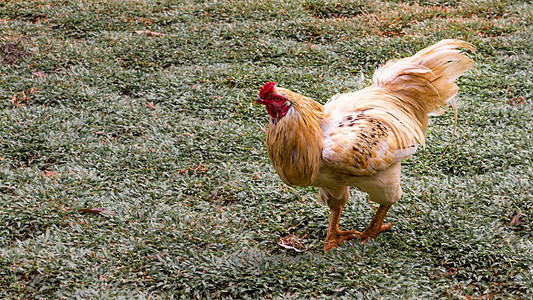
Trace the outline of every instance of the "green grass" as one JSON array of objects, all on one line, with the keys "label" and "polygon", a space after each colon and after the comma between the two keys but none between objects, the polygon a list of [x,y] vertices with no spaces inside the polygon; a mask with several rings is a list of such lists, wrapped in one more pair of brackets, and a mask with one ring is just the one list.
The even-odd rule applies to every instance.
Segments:
[{"label": "green grass", "polygon": [[[289,1],[192,1],[12,0],[0,4],[0,299],[107,298],[371,298],[529,299],[533,297],[533,200],[532,25],[533,9],[530,1],[493,0],[415,1],[325,0]],[[326,253],[322,251],[329,210],[317,202],[317,189],[285,187],[268,161],[264,146],[267,115],[263,108],[251,106],[261,85],[269,80],[324,102],[334,94],[367,86],[374,69],[388,59],[403,57],[444,38],[462,38],[477,46],[476,74],[470,72],[460,79],[459,124],[456,137],[444,157],[432,165],[445,148],[454,124],[451,112],[433,120],[426,146],[403,164],[403,197],[386,218],[395,224],[391,231],[364,245],[354,241]],[[341,227],[363,229],[375,211],[362,193],[354,191],[341,220]],[[276,246],[277,239],[291,234],[301,237],[309,250],[300,254]],[[161,37],[133,33],[141,29],[166,34]],[[87,208],[107,209],[101,214],[82,213]],[[521,212],[519,222],[510,221]]]}]

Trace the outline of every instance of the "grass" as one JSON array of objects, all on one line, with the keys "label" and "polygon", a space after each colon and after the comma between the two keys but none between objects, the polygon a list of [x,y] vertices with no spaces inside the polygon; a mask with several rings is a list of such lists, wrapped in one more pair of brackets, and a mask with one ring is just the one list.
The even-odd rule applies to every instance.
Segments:
[{"label": "grass", "polygon": [[[11,0],[0,4],[0,298],[76,298],[372,298],[527,299],[533,297],[533,195],[532,32],[533,9],[529,1],[494,0],[414,1],[321,0],[291,1],[192,1]],[[431,165],[444,149],[451,134],[453,121],[451,112],[433,120],[426,146],[403,164],[403,197],[386,218],[394,224],[393,229],[366,245],[351,241],[328,253],[322,251],[329,210],[317,202],[317,189],[284,187],[268,161],[264,147],[267,113],[251,104],[262,84],[269,80],[324,102],[333,94],[361,88],[369,83],[373,70],[388,59],[403,57],[444,38],[462,38],[477,46],[476,73],[467,73],[460,81],[458,134],[444,157]],[[341,221],[341,227],[363,229],[374,212],[364,195],[354,191]],[[276,246],[277,239],[291,235],[299,238],[309,251],[298,253]],[[151,31],[165,36],[138,34],[134,31]]]}]

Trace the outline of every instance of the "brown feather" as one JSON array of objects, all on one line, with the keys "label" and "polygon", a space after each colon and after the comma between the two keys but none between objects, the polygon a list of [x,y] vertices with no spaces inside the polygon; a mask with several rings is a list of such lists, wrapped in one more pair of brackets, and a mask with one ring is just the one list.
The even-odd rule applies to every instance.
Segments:
[{"label": "brown feather", "polygon": [[286,115],[277,121],[277,123],[271,122],[267,134],[267,151],[270,159],[273,165],[280,177],[286,184],[291,185],[306,186],[312,184],[316,177],[319,171],[322,148],[322,131],[319,125],[323,116],[323,106],[309,98],[295,93],[285,89],[276,87],[275,93],[281,95],[290,100],[293,106]]}]

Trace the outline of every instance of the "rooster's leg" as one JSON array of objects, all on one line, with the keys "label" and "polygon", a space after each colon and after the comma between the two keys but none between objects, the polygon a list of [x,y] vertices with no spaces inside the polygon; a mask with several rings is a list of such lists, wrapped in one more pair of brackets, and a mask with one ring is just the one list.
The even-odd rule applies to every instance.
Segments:
[{"label": "rooster's leg", "polygon": [[361,239],[363,243],[367,241],[376,237],[380,233],[389,229],[392,225],[390,222],[384,225],[383,224],[384,219],[391,205],[380,205],[375,215],[368,226],[363,232],[359,234],[359,238]]},{"label": "rooster's leg", "polygon": [[340,217],[346,202],[350,195],[349,191],[349,187],[345,186],[344,187],[326,188],[320,188],[320,196],[323,202],[326,202],[331,211],[329,221],[329,225],[324,247],[324,250],[328,250],[336,247],[347,240],[353,239],[359,237],[360,232],[354,231],[341,231],[339,228]]},{"label": "rooster's leg", "polygon": [[338,207],[330,207],[331,211],[329,222],[329,226],[325,242],[324,249],[326,251],[336,247],[341,244],[345,241],[359,237],[360,232],[354,231],[341,231],[339,228],[340,217],[343,209],[343,205]]}]

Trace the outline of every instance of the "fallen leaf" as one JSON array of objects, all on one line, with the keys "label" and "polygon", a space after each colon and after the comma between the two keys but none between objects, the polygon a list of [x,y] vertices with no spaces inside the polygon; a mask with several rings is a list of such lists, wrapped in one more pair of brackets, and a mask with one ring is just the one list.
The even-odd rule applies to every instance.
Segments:
[{"label": "fallen leaf", "polygon": [[31,73],[37,77],[41,78],[46,76],[47,74],[43,71],[32,71]]},{"label": "fallen leaf", "polygon": [[134,33],[139,34],[144,34],[148,36],[161,37],[165,36],[165,34],[151,31],[145,30],[146,31],[139,30],[141,31],[134,31]]},{"label": "fallen leaf", "polygon": [[156,108],[153,103],[149,102],[144,103],[142,104],[153,110],[156,110]]},{"label": "fallen leaf", "polygon": [[78,212],[81,213],[100,214],[116,215],[115,214],[115,212],[106,208],[85,208],[83,209],[79,209]]},{"label": "fallen leaf", "polygon": [[205,174],[208,169],[208,165],[203,164],[199,164],[195,166],[191,164],[189,167],[183,169],[179,169],[176,171],[180,174],[184,174],[190,172],[188,171],[193,171],[195,175],[199,172],[205,175]]},{"label": "fallen leaf", "polygon": [[277,243],[277,245],[286,249],[295,251],[300,253],[308,250],[306,246],[300,242],[306,237],[299,238],[293,233],[292,233],[285,237],[280,237]]},{"label": "fallen leaf", "polygon": [[518,226],[522,224],[522,219],[521,217],[523,213],[520,211],[511,219],[510,224],[512,226]]},{"label": "fallen leaf", "polygon": [[42,172],[41,177],[47,177],[52,179],[58,175],[58,173],[53,171],[47,170],[43,170],[43,174]]},{"label": "fallen leaf", "polygon": [[527,103],[527,99],[523,96],[519,96],[509,100],[509,105],[513,106],[525,104]]},{"label": "fallen leaf", "polygon": [[28,104],[31,100],[31,96],[36,93],[38,89],[34,88],[30,88],[30,89],[15,93],[11,99],[8,101],[10,102],[17,108],[26,104],[24,103]]},{"label": "fallen leaf", "polygon": [[95,131],[94,133],[98,135],[101,135],[106,133],[103,131]]},{"label": "fallen leaf", "polygon": [[0,57],[2,57],[2,65],[10,65],[30,54],[30,53],[26,51],[20,46],[16,44],[12,43],[8,43],[1,46],[0,47]]}]

